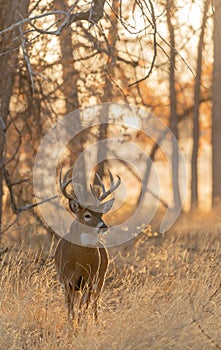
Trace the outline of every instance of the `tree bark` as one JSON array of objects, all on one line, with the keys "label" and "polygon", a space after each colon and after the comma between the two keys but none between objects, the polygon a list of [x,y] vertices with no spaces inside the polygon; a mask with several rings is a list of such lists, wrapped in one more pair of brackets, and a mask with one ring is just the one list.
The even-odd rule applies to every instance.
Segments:
[{"label": "tree bark", "polygon": [[[5,146],[4,137],[5,137],[4,130],[4,126],[7,126],[7,121],[9,113],[9,107],[12,93],[18,65],[18,48],[20,44],[19,33],[18,29],[13,30],[15,31],[10,31],[0,36],[0,52],[1,56],[0,63],[0,116],[1,120],[0,143],[1,148],[0,153],[0,237],[1,239],[2,219],[2,209],[3,201],[2,203],[3,191],[3,174]],[[16,22],[22,17],[26,17],[28,12],[29,0],[23,0],[19,1],[15,0],[0,0],[0,28],[4,29]]]},{"label": "tree bark", "polygon": [[172,138],[171,143],[172,141],[172,181],[174,204],[174,208],[181,207],[181,201],[179,187],[179,163],[178,140],[178,130],[177,123],[178,125],[177,110],[177,100],[175,82],[175,69],[176,59],[175,40],[174,25],[173,27],[171,11],[174,5],[174,0],[167,0],[167,24],[169,32],[170,40],[169,38],[170,44],[170,51],[169,74],[169,85],[170,107],[170,120],[169,125],[170,129],[174,135],[175,139]]},{"label": "tree bark", "polygon": [[209,4],[211,0],[206,0],[204,5],[204,9],[202,22],[200,36],[198,46],[198,52],[197,61],[196,76],[194,90],[194,99],[193,122],[193,144],[191,164],[191,209],[198,207],[198,171],[197,167],[198,163],[198,156],[199,138],[200,134],[199,125],[199,114],[201,94],[201,89],[202,67],[202,59],[204,43],[204,39],[206,23]]},{"label": "tree bark", "polygon": [[[108,41],[110,53],[106,68],[105,77],[104,87],[103,91],[104,91],[102,102],[112,102],[113,96],[112,92],[113,86],[111,79],[110,81],[110,76],[113,77],[114,75],[114,64],[115,64],[114,60],[118,30],[118,23],[117,25],[118,20],[117,16],[119,7],[119,0],[112,0],[112,11],[110,16],[110,20],[112,24],[108,34]],[[101,178],[103,178],[105,170],[105,162],[99,160],[105,160],[107,152],[107,146],[105,141],[108,137],[108,106],[105,104],[101,111],[103,114],[103,124],[100,125],[99,129],[99,133],[98,140],[104,140],[103,142],[98,144],[98,152],[97,159],[98,167],[97,171],[99,172]],[[97,184],[97,179],[95,176],[94,183]]]},{"label": "tree bark", "polygon": [[[67,30],[63,31],[60,35],[61,61],[62,65],[63,85],[63,92],[65,99],[66,115],[76,110],[74,124],[75,122],[75,130],[80,132],[82,129],[79,110],[80,106],[79,105],[78,90],[77,86],[80,78],[80,74],[79,70],[75,69],[74,64],[74,55],[73,57],[74,48],[72,42],[72,33],[69,27]],[[76,137],[70,141],[68,146],[71,156],[71,166],[75,161],[81,153],[81,162],[80,166],[81,170],[81,182],[82,186],[86,189],[86,175],[85,160],[83,154],[84,148],[83,133],[76,134]],[[59,0],[55,0],[54,3],[57,9],[65,11],[68,6],[67,1]]]},{"label": "tree bark", "polygon": [[221,31],[221,0],[214,0],[215,9],[214,24],[214,63],[213,70],[212,93],[212,101],[213,105],[212,110],[212,203],[213,207],[220,202],[221,198],[221,99],[220,95],[221,91]]}]

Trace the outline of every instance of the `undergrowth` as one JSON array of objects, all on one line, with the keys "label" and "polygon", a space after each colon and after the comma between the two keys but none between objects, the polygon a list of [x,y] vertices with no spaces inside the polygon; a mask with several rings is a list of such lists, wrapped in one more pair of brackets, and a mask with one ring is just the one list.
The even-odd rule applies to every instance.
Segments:
[{"label": "undergrowth", "polygon": [[0,349],[92,349],[115,349],[119,350],[140,349],[163,349],[168,350],[177,349],[221,349],[221,282],[220,278],[221,264],[220,234],[218,231],[204,234],[196,230],[161,238],[157,237],[140,241],[135,255],[132,249],[125,254],[121,252],[112,254],[106,282],[101,296],[98,323],[94,323],[90,311],[81,326],[71,325],[67,320],[67,311],[64,302],[63,290],[57,281],[52,252],[48,252],[47,256],[41,252],[36,253],[33,249],[24,245],[1,254],[0,273]]}]

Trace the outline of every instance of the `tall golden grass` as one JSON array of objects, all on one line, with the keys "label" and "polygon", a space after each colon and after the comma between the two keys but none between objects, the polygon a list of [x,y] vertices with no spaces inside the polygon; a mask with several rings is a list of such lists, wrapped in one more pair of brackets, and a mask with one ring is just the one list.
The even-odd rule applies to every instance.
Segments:
[{"label": "tall golden grass", "polygon": [[200,229],[186,230],[182,229],[182,233],[179,229],[175,234],[169,234],[164,238],[155,237],[141,241],[136,255],[128,252],[127,256],[119,256],[111,262],[105,286],[101,297],[98,324],[93,322],[90,310],[80,326],[70,325],[67,320],[67,313],[62,289],[57,280],[51,251],[46,258],[41,252],[36,253],[32,248],[22,245],[19,249],[15,248],[1,255],[0,278],[0,349],[48,349],[91,349],[115,349],[119,350],[146,349],[163,349],[167,350],[190,349],[198,350],[221,349],[221,267],[220,230],[216,229],[207,233],[202,233]]}]

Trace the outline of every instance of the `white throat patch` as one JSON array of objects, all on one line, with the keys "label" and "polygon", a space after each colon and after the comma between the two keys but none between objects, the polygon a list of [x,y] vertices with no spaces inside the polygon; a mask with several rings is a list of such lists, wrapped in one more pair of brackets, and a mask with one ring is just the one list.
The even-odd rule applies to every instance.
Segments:
[{"label": "white throat patch", "polygon": [[81,237],[81,244],[84,246],[96,246],[98,242],[98,236],[95,234],[82,233],[80,237]]}]

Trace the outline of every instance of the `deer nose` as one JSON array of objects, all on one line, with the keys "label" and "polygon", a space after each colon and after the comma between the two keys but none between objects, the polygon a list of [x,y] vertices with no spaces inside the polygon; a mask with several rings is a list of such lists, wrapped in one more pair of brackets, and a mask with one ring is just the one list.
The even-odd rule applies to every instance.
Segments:
[{"label": "deer nose", "polygon": [[97,231],[100,233],[104,233],[108,230],[108,226],[103,222],[105,221],[101,221],[97,226]]}]

